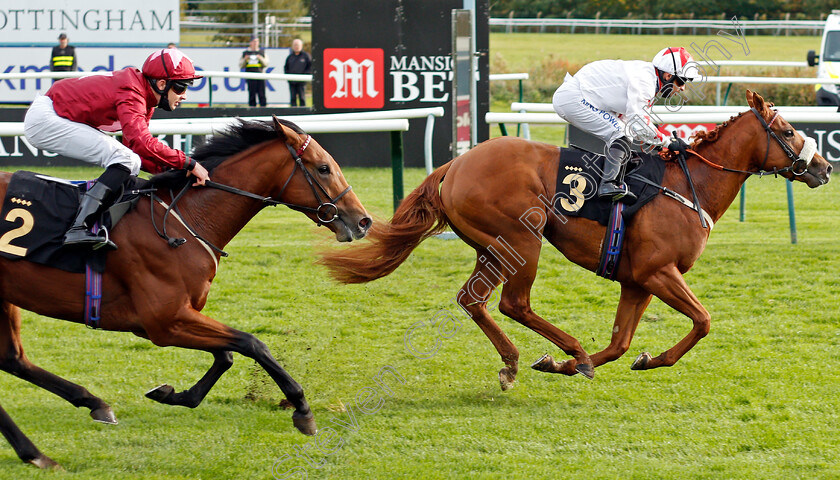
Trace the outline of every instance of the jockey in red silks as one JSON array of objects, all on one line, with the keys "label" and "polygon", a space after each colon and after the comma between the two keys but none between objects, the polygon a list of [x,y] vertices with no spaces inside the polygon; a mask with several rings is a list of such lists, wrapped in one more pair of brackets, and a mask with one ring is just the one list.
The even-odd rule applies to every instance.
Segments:
[{"label": "jockey in red silks", "polygon": [[555,92],[552,103],[555,111],[572,125],[605,141],[605,164],[602,179],[597,192],[598,196],[633,204],[636,198],[626,187],[619,175],[622,165],[629,158],[630,140],[659,147],[669,144],[667,137],[652,126],[648,111],[657,98],[668,98],[684,90],[686,82],[699,79],[698,66],[689,53],[682,47],[669,47],[658,52],[651,62],[639,61],[605,60],[596,61],[583,66],[574,76],[567,74],[563,83]]},{"label": "jockey in red silks", "polygon": [[[181,151],[169,148],[149,133],[149,122],[156,107],[171,111],[186,99],[187,88],[198,78],[192,60],[177,49],[164,49],[152,53],[143,64],[142,71],[131,67],[104,75],[94,75],[57,81],[46,93],[33,101],[25,117],[25,134],[32,146],[105,167],[105,171],[82,197],[76,217],[64,238],[64,245],[78,245],[116,249],[116,245],[105,236],[89,231],[96,214],[110,207],[116,199],[115,195],[132,175],[137,175],[140,170],[157,173],[170,169],[183,169],[196,178],[195,185],[203,185],[209,178],[207,170]],[[114,132],[122,130],[123,143],[102,132]]]}]

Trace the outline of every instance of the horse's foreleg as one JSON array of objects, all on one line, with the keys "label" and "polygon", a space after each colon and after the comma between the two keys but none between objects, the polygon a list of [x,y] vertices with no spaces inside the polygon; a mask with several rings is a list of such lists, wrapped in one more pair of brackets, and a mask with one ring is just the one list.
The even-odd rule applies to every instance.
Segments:
[{"label": "horse's foreleg", "polygon": [[173,387],[167,384],[162,385],[155,388],[146,393],[146,397],[162,403],[170,405],[185,406],[191,408],[197,407],[203,400],[218,380],[233,364],[233,357],[230,351],[213,351],[214,361],[211,367],[205,375],[191,388],[182,392],[175,392]]},{"label": "horse's foreleg", "polygon": [[644,288],[673,308],[689,317],[693,323],[691,331],[672,348],[655,357],[646,352],[640,354],[633,364],[631,368],[635,370],[643,370],[666,366],[672,366],[704,337],[708,334],[710,327],[710,315],[690,289],[682,276],[675,266],[659,271],[643,284]]},{"label": "horse's foreleg", "polygon": [[[642,315],[651,300],[651,294],[640,288],[622,285],[621,295],[612,332],[610,344],[603,350],[591,355],[592,365],[596,367],[620,358],[628,349]],[[570,359],[559,363],[554,361],[550,356],[546,355],[535,363],[534,368],[555,373],[575,374],[576,359]]]},{"label": "horse's foreleg", "polygon": [[469,279],[458,293],[457,298],[458,305],[465,310],[494,345],[505,365],[499,372],[500,386],[502,390],[507,390],[513,387],[518,371],[518,365],[519,353],[517,349],[489,314],[487,308],[487,303],[496,286],[503,281],[499,274],[500,264],[486,251],[477,251],[478,258],[475,269]]},{"label": "horse's foreleg", "polygon": [[652,299],[652,295],[639,287],[622,285],[621,294],[612,331],[610,343],[605,349],[591,356],[593,363],[596,367],[615,360],[619,358],[628,350],[642,315]]},{"label": "horse's foreleg", "polygon": [[[314,435],[317,430],[313,415],[301,387],[279,364],[273,357],[265,344],[252,335],[229,327],[192,309],[188,309],[183,311],[177,320],[169,323],[165,326],[157,325],[155,329],[145,328],[145,332],[151,341],[160,346],[176,346],[213,352],[233,351],[253,359],[265,369],[295,408],[293,415],[293,423],[303,434]],[[214,375],[209,372],[204,378],[208,379],[205,385],[209,389]]]},{"label": "horse's foreleg", "polygon": [[20,339],[20,313],[18,308],[5,301],[0,308],[0,369],[47,390],[59,396],[77,407],[85,407],[91,410],[90,414],[93,419],[103,423],[116,424],[117,421],[110,406],[99,398],[93,395],[83,387],[62,378],[31,363],[25,355]]},{"label": "horse's foreleg", "polygon": [[37,447],[24,435],[4,409],[0,405],[0,431],[12,446],[16,453],[22,461],[33,464],[43,469],[51,468],[60,469],[60,465],[39,451]]}]

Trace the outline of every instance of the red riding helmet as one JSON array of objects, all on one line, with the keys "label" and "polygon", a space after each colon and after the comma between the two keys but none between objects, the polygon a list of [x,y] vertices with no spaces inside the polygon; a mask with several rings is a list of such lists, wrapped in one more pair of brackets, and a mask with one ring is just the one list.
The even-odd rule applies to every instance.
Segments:
[{"label": "red riding helmet", "polygon": [[681,78],[683,81],[688,80],[698,80],[702,78],[698,71],[699,67],[690,54],[683,47],[669,47],[663,49],[655,55],[652,61],[653,65],[662,72],[666,72]]},{"label": "red riding helmet", "polygon": [[188,80],[202,78],[202,76],[196,74],[192,60],[177,49],[173,48],[169,48],[153,52],[146,60],[142,67],[142,72],[145,77],[152,79],[181,80]]}]

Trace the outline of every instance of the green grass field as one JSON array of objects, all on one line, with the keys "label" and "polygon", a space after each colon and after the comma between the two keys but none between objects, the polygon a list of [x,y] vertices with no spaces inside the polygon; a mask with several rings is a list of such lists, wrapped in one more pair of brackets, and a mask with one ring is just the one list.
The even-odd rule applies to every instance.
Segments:
[{"label": "green grass field", "polygon": [[[61,399],[9,375],[0,375],[1,403],[43,451],[64,465],[66,473],[42,472],[19,462],[9,445],[0,444],[0,478],[163,479],[271,478],[274,462],[278,478],[299,466],[312,478],[624,478],[837,478],[840,474],[840,339],[838,301],[837,186],[813,190],[795,184],[799,244],[790,244],[783,181],[770,178],[748,182],[747,222],[738,223],[737,204],[718,222],[705,253],[686,278],[713,317],[711,334],[674,367],[645,372],[630,371],[630,363],[642,350],[658,354],[688,333],[688,320],[656,300],[650,305],[627,356],[598,369],[593,381],[534,372],[527,365],[543,354],[564,355],[538,335],[494,312],[503,329],[520,349],[522,366],[515,389],[501,393],[496,375],[502,364],[491,344],[473,323],[465,321],[431,358],[417,359],[405,348],[404,335],[416,322],[429,322],[445,307],[471,272],[474,256],[463,242],[429,239],[391,276],[367,285],[337,286],[312,262],[315,249],[334,246],[329,236],[298,213],[282,208],[264,210],[227,248],[232,257],[223,260],[204,312],[237,328],[257,334],[303,386],[321,428],[333,427],[334,438],[320,437],[329,455],[292,428],[289,411],[277,407],[283,394],[252,361],[240,357],[197,410],[162,405],[142,397],[145,391],[164,382],[187,389],[208,369],[211,358],[206,353],[160,348],[131,335],[89,330],[81,326],[25,313],[22,336],[28,354],[35,363],[82,385],[112,404],[121,424],[99,425]],[[557,251],[546,248],[532,296],[535,311],[578,338],[590,353],[607,346],[619,287],[565,261]],[[368,209],[381,219],[391,213],[388,169],[346,169],[345,174]],[[387,377],[393,395],[383,395],[381,405],[360,411],[380,369],[391,367],[403,380]],[[44,172],[72,178],[92,178],[97,169],[53,169]],[[422,181],[422,170],[406,172],[407,190]],[[431,348],[434,337],[422,338],[418,348]]]}]

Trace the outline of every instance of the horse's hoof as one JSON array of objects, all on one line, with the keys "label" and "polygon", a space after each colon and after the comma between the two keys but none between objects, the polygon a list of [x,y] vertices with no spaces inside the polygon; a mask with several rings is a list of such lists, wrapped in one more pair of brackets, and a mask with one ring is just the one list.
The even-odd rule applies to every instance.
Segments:
[{"label": "horse's hoof", "polygon": [[41,469],[64,470],[62,466],[50,458],[43,454],[41,454],[35,458],[28,461],[29,463],[36,466]]},{"label": "horse's hoof", "polygon": [[311,436],[317,434],[317,428],[316,423],[314,419],[314,415],[310,412],[304,415],[297,412],[297,411],[293,413],[293,423],[296,428],[303,434]]},{"label": "horse's hoof", "polygon": [[166,403],[166,400],[173,395],[174,391],[174,387],[167,384],[163,384],[145,393],[146,397],[161,403]]},{"label": "horse's hoof", "polygon": [[501,369],[499,373],[499,377],[500,385],[502,391],[507,391],[515,386],[515,374],[512,373],[509,367],[506,366]]},{"label": "horse's hoof", "polygon": [[548,354],[544,354],[544,355],[534,362],[531,366],[532,369],[543,372],[551,372],[555,362],[552,356]]},{"label": "horse's hoof", "polygon": [[643,352],[636,358],[631,366],[631,370],[643,370],[647,369],[647,366],[651,359],[651,355],[647,352]]},{"label": "horse's hoof", "polygon": [[119,424],[112,409],[108,405],[91,411],[90,414],[94,421],[102,423],[114,425]]},{"label": "horse's hoof", "polygon": [[590,364],[584,364],[578,363],[575,367],[576,371],[581,374],[585,377],[590,380],[594,378],[594,367]]}]

